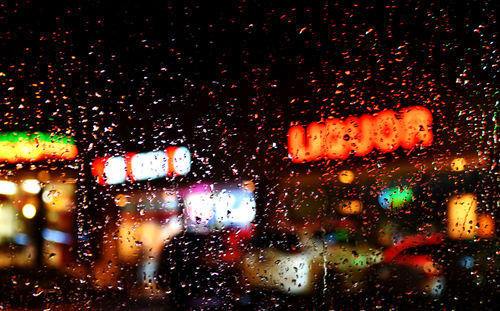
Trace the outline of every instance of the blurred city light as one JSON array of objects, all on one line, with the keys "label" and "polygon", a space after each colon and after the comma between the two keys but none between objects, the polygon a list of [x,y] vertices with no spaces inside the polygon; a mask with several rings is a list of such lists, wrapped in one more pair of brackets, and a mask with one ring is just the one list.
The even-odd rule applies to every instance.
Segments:
[{"label": "blurred city light", "polygon": [[22,233],[15,233],[13,237],[14,244],[15,243],[21,245],[28,245],[31,241],[31,240],[28,234]]},{"label": "blurred city light", "polygon": [[404,108],[400,113],[389,110],[385,110],[372,116],[365,114],[358,119],[352,116],[346,121],[334,118],[327,119],[324,124],[315,122],[309,124],[306,131],[303,126],[292,126],[288,132],[288,153],[293,162],[299,163],[319,160],[325,158],[343,160],[349,156],[350,152],[354,151],[356,156],[363,156],[370,152],[375,146],[382,153],[392,152],[400,146],[405,149],[412,149],[418,144],[425,146],[430,146],[433,140],[432,125],[432,115],[429,109],[421,106]]},{"label": "blurred city light", "polygon": [[476,212],[477,204],[477,199],[475,195],[470,193],[451,196],[448,202],[448,234],[450,238],[462,240],[465,239],[472,239],[475,234],[475,227],[477,223],[477,216]]},{"label": "blurred city light", "polygon": [[428,293],[433,296],[437,297],[442,295],[446,283],[446,279],[443,277],[435,277],[437,278],[432,278],[429,282],[427,286],[428,290]]},{"label": "blurred city light", "polygon": [[185,198],[186,213],[188,217],[193,223],[200,224],[208,224],[209,221],[212,220],[215,214],[214,206],[214,202],[212,200],[212,194],[209,192],[200,192],[188,194]]},{"label": "blurred city light", "polygon": [[465,268],[470,269],[474,266],[475,262],[474,258],[470,256],[465,256],[460,259],[460,265]]},{"label": "blurred city light", "polygon": [[182,175],[186,175],[190,171],[191,167],[191,155],[189,151],[186,147],[167,147],[167,153],[170,159],[173,159],[173,162],[169,162],[170,167],[167,174]]},{"label": "blurred city light", "polygon": [[242,265],[243,273],[251,286],[262,287],[281,290],[282,292],[294,294],[303,294],[312,291],[313,271],[313,264],[314,254],[310,252],[297,254],[293,254],[271,249],[267,249],[264,256],[256,254],[249,254],[245,255]]},{"label": "blurred city light", "polygon": [[130,158],[130,166],[131,172],[130,177],[134,180],[140,180],[155,179],[164,176],[168,168],[168,157],[164,152],[160,151],[152,152],[133,154]]},{"label": "blurred city light", "polygon": [[490,215],[486,214],[480,214],[477,221],[478,223],[476,230],[476,233],[478,237],[483,238],[493,238],[495,235],[495,222],[494,218]]},{"label": "blurred city light", "polygon": [[120,207],[123,207],[127,205],[130,201],[128,196],[124,194],[118,194],[117,196],[116,194],[114,201],[115,199],[115,204]]},{"label": "blurred city light", "polygon": [[454,171],[462,171],[464,170],[467,163],[466,162],[465,158],[456,158],[452,160],[451,165],[451,169]]},{"label": "blurred city light", "polygon": [[70,160],[75,158],[78,152],[75,143],[71,137],[60,136],[49,133],[5,132],[0,134],[0,161],[7,161],[13,163],[24,161],[31,162],[49,158]]},{"label": "blurred city light", "polygon": [[379,194],[378,199],[379,205],[385,209],[397,210],[404,206],[413,200],[413,192],[411,188],[404,186],[398,186],[396,187],[386,188],[382,190]]},{"label": "blurred city light", "polygon": [[250,224],[256,216],[256,206],[253,192],[248,192],[248,189],[244,189],[236,187],[224,187],[217,189],[213,189],[208,185],[198,185],[187,193],[184,198],[185,212],[190,224],[214,227],[229,226],[241,227]]},{"label": "blurred city light", "polygon": [[56,230],[45,228],[42,232],[42,236],[45,240],[57,243],[66,244],[71,244],[72,240],[72,238],[71,234]]},{"label": "blurred city light", "polygon": [[4,204],[0,204],[0,242],[5,238],[11,238],[15,233],[17,225],[16,216],[16,212],[12,205],[3,203]]},{"label": "blurred city light", "polygon": [[407,187],[396,187],[391,189],[391,191],[392,207],[398,209],[402,207],[412,200],[413,200],[413,192],[411,188]]},{"label": "blurred city light", "polygon": [[349,170],[343,170],[338,174],[338,178],[341,183],[349,184],[353,182],[355,177],[355,176],[353,172]]},{"label": "blurred city light", "polygon": [[33,204],[29,203],[27,204],[25,204],[22,208],[22,213],[24,217],[28,219],[32,219],[36,214],[37,210],[35,206]]},{"label": "blurred city light", "polygon": [[208,1],[154,1],[153,5],[138,1],[117,5],[103,1],[64,2],[60,5],[23,1],[1,4],[2,44],[0,81],[2,88],[0,143],[0,251],[0,310],[82,309],[181,310],[204,309],[239,310],[305,309],[334,310],[434,309],[495,310],[500,284],[500,243],[496,230],[499,210],[498,175],[499,83],[498,0],[473,1],[309,2],[281,5],[268,1],[241,1],[218,5]]},{"label": "blurred city light", "polygon": [[389,209],[391,207],[392,203],[392,201],[389,188],[386,188],[381,191],[378,196],[378,201],[381,207],[385,209]]},{"label": "blurred city light", "polygon": [[104,166],[103,175],[106,176],[106,183],[111,184],[115,184],[124,183],[126,179],[126,165],[124,157],[110,157],[106,162]]},{"label": "blurred city light", "polygon": [[247,180],[242,182],[242,186],[241,186],[244,191],[250,192],[254,192],[255,190],[255,185],[253,181]]},{"label": "blurred city light", "polygon": [[40,192],[41,188],[39,181],[35,179],[26,179],[28,180],[24,180],[22,184],[23,190],[29,193],[36,194]]},{"label": "blurred city light", "polygon": [[340,202],[339,207],[339,212],[344,215],[353,215],[361,213],[361,212],[363,208],[363,204],[361,201],[357,200],[345,200]]},{"label": "blurred city light", "polygon": [[189,150],[185,147],[170,147],[165,151],[158,151],[143,153],[128,153],[123,157],[109,157],[94,159],[91,169],[92,175],[96,177],[98,183],[102,185],[117,184],[124,183],[127,179],[131,181],[137,181],[161,178],[165,176],[170,176],[185,175],[191,170],[191,156]]},{"label": "blurred city light", "polygon": [[9,195],[13,195],[17,193],[17,186],[15,183],[8,181],[0,181],[0,194]]}]

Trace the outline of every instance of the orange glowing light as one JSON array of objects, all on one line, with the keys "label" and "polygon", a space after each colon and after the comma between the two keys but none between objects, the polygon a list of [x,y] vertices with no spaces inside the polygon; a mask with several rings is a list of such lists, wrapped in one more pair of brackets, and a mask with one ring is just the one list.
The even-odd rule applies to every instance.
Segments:
[{"label": "orange glowing light", "polygon": [[335,119],[327,119],[324,124],[316,122],[309,124],[306,131],[303,126],[292,126],[288,132],[288,152],[293,162],[297,163],[320,160],[324,158],[342,160],[346,159],[352,153],[356,156],[363,156],[372,151],[374,147],[385,153],[393,151],[400,147],[407,149],[412,149],[417,145],[428,146],[432,144],[433,136],[431,127],[432,123],[432,114],[427,108],[419,106],[405,108],[399,114],[389,109],[372,116],[366,114],[359,117],[350,117],[345,120]]},{"label": "orange glowing light", "polygon": [[477,199],[475,195],[470,193],[453,196],[448,200],[448,234],[451,239],[464,240],[473,238],[475,234],[475,228],[477,221],[477,216],[476,212],[477,204]]},{"label": "orange glowing light", "polygon": [[355,176],[353,172],[349,170],[343,170],[338,174],[338,178],[341,183],[349,184],[353,182],[355,177]]},{"label": "orange glowing light", "polygon": [[476,232],[477,236],[481,238],[493,238],[495,234],[495,222],[492,216],[490,215],[484,214],[480,214],[477,221],[478,223],[478,228],[477,226]]},{"label": "orange glowing light", "polygon": [[132,160],[132,158],[138,153],[130,152],[132,153],[127,153],[125,156],[126,170],[128,178],[129,177],[132,182],[136,181],[136,179],[133,173]]},{"label": "orange glowing light", "polygon": [[431,127],[433,119],[431,112],[427,108],[420,106],[416,106],[403,109],[401,122],[403,133],[402,132],[401,146],[406,149],[412,149],[417,144],[422,144],[422,146],[431,146],[433,139],[433,135]]},{"label": "orange glowing light", "polygon": [[247,192],[254,192],[255,190],[255,186],[254,182],[249,180],[246,180],[242,182],[242,189]]},{"label": "orange glowing light", "polygon": [[125,207],[129,202],[129,196],[128,196],[124,194],[119,194],[115,196],[114,200],[116,205],[120,207]]},{"label": "orange glowing light", "polygon": [[361,213],[363,207],[363,203],[361,201],[357,200],[351,200],[347,201],[344,201],[340,203],[339,208],[339,212],[344,215],[353,215]]},{"label": "orange glowing light", "polygon": [[373,131],[373,141],[375,145],[380,151],[385,153],[393,151],[400,146],[401,134],[401,128],[399,120],[396,117],[396,112],[389,110],[385,110],[377,115],[374,122],[372,123],[374,128]]},{"label": "orange glowing light", "polygon": [[120,259],[126,262],[130,262],[134,261],[138,259],[140,254],[140,250],[141,243],[139,239],[139,228],[141,223],[137,221],[130,215],[126,215],[124,214],[118,230],[118,254]]},{"label": "orange glowing light", "polygon": [[368,115],[364,115],[359,118],[352,117],[348,118],[345,122],[347,127],[347,133],[350,139],[350,146],[352,150],[356,156],[363,156],[367,154],[372,151],[373,147],[373,143],[372,138],[370,134],[371,128],[373,121],[373,117]]},{"label": "orange glowing light", "polygon": [[319,160],[323,155],[323,143],[322,138],[324,137],[325,127],[324,125],[314,122],[309,125],[307,129],[307,139],[306,136],[306,132],[303,127],[300,126],[292,127],[289,132],[289,149],[291,153],[295,155],[299,159],[304,159],[298,162],[305,161],[312,161]]},{"label": "orange glowing light", "polygon": [[[326,120],[326,131],[325,138],[323,142],[323,146],[325,149],[325,155],[329,158],[342,159],[346,159],[349,155],[349,143],[346,139],[347,128],[344,123],[344,122],[339,119]],[[322,155],[318,155],[318,160]],[[318,142],[320,141],[318,138]]]}]

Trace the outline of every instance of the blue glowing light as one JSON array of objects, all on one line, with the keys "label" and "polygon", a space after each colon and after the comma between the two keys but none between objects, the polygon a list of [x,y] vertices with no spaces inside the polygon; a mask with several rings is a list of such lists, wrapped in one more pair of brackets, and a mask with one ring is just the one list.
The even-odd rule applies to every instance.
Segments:
[{"label": "blue glowing light", "polygon": [[30,238],[27,234],[21,233],[16,233],[13,237],[14,244],[15,243],[21,245],[27,245],[29,244],[31,239]]},{"label": "blue glowing light", "polygon": [[384,188],[380,193],[378,197],[378,201],[381,207],[385,209],[389,209],[391,207],[392,203],[392,201],[389,188]]},{"label": "blue glowing light", "polygon": [[475,261],[473,257],[469,256],[464,256],[460,261],[460,265],[465,268],[470,269],[474,266]]},{"label": "blue glowing light", "polygon": [[42,236],[45,240],[57,243],[67,244],[71,244],[72,240],[71,234],[56,230],[46,228],[42,230]]}]

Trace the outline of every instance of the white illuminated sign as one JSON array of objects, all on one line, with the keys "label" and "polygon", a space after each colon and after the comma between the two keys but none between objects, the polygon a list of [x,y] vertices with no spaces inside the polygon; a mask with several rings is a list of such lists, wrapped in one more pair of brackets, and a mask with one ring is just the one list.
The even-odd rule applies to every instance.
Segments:
[{"label": "white illuminated sign", "polygon": [[256,215],[256,205],[253,192],[244,191],[243,189],[234,188],[230,188],[218,190],[213,190],[207,189],[196,190],[186,195],[184,203],[186,208],[185,213],[190,223],[197,225],[205,225],[218,227],[226,225],[233,226],[239,226],[246,225],[252,222]]},{"label": "white illuminated sign", "polygon": [[95,160],[92,165],[92,174],[96,177],[99,184],[103,185],[124,183],[127,179],[131,181],[154,179],[174,175],[185,175],[190,171],[191,165],[191,156],[189,150],[185,147],[170,147],[165,151],[158,151],[143,153],[129,153],[122,157],[113,157],[99,158]]},{"label": "white illuminated sign", "polygon": [[131,175],[134,180],[139,180],[154,179],[162,177],[168,174],[168,159],[167,155],[163,152],[159,151],[160,152],[156,152],[142,153],[136,154],[131,157]]},{"label": "white illuminated sign", "polygon": [[205,192],[207,193],[194,193],[187,196],[185,201],[187,217],[194,223],[201,224],[207,224],[213,218],[215,214],[214,207],[214,202],[211,197],[211,193]]},{"label": "white illuminated sign", "polygon": [[103,173],[106,177],[107,183],[112,184],[123,183],[126,178],[126,165],[124,157],[112,157],[107,160],[104,168]]}]

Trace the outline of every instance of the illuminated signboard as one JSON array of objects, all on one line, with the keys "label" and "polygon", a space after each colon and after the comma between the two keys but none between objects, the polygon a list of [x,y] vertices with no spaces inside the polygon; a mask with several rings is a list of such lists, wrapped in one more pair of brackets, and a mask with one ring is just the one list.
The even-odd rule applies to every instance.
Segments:
[{"label": "illuminated signboard", "polygon": [[60,159],[69,160],[74,159],[77,155],[77,148],[72,138],[64,136],[59,136],[49,133],[6,132],[0,134],[0,161],[6,161],[11,163],[24,162],[31,162],[46,159]]},{"label": "illuminated signboard", "polygon": [[217,228],[226,226],[239,227],[243,227],[251,223],[254,219],[256,215],[256,205],[253,191],[247,187],[241,187],[234,185],[221,185],[219,186],[202,184],[190,189],[188,193],[184,195],[185,213],[189,230],[195,230],[208,227]]},{"label": "illuminated signboard", "polygon": [[432,114],[427,108],[420,106],[412,106],[404,109],[398,113],[391,110],[382,111],[373,116],[365,114],[360,117],[350,117],[344,120],[334,118],[321,122],[314,122],[308,125],[307,130],[301,126],[292,126],[288,132],[288,153],[293,162],[304,162],[320,160],[325,158],[329,159],[344,160],[352,153],[357,156],[364,156],[375,148],[384,153],[393,151],[400,147],[407,149],[412,149],[418,144],[425,146],[431,146],[433,139],[432,126]]},{"label": "illuminated signboard", "polygon": [[91,168],[92,174],[96,177],[99,184],[103,185],[124,183],[126,180],[135,181],[155,179],[167,176],[185,175],[190,171],[191,163],[190,151],[185,147],[170,147],[163,151],[158,151],[143,153],[129,153],[122,157],[105,157],[94,160]]}]

